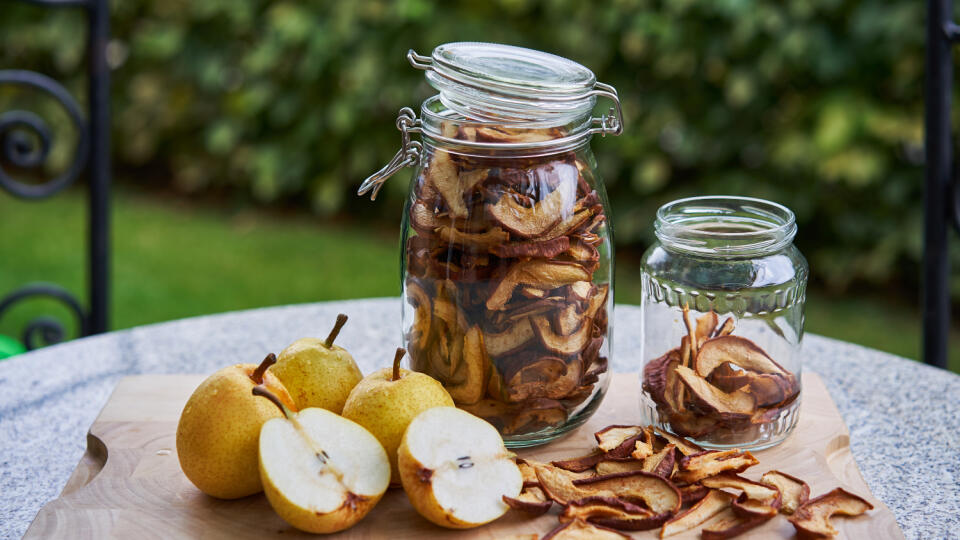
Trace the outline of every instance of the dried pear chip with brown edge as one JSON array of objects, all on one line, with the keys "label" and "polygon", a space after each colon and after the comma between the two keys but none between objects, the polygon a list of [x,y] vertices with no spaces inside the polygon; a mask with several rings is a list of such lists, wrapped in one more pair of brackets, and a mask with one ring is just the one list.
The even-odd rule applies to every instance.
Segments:
[{"label": "dried pear chip with brown edge", "polygon": [[678,451],[685,456],[701,453],[705,450],[701,447],[683,437],[678,436],[654,426],[653,430],[656,435],[663,438],[670,443],[675,445]]},{"label": "dried pear chip with brown edge", "polygon": [[665,538],[691,529],[698,526],[725,509],[729,508],[734,498],[731,494],[718,490],[710,490],[707,494],[692,506],[683,512],[678,514],[664,524],[660,533],[660,538]]},{"label": "dried pear chip with brown edge", "polygon": [[511,325],[505,331],[498,333],[485,333],[483,341],[488,354],[493,357],[500,357],[521,349],[529,342],[535,338],[533,327],[528,318],[523,318]]},{"label": "dried pear chip with brown edge", "polygon": [[550,498],[559,504],[564,505],[573,500],[580,500],[592,494],[575,486],[573,482],[578,477],[573,473],[552,465],[540,464],[534,464],[534,468],[541,487]]},{"label": "dried pear chip with brown edge", "polygon": [[591,497],[577,501],[571,501],[558,518],[563,522],[579,518],[590,523],[609,527],[620,530],[634,531],[649,530],[659,527],[669,518],[671,514],[656,514],[645,508],[617,498],[607,497]]},{"label": "dried pear chip with brown edge", "polygon": [[516,287],[522,284],[536,286],[540,288],[554,288],[590,279],[589,273],[581,266],[575,263],[553,262],[533,260],[517,262],[513,265],[497,286],[486,302],[487,309],[492,311],[503,309],[512,296]]},{"label": "dried pear chip with brown edge", "polygon": [[710,477],[704,478],[699,482],[707,488],[728,488],[740,490],[750,499],[778,509],[781,503],[781,494],[778,488],[774,487],[742,477],[733,472],[727,471]]},{"label": "dried pear chip with brown edge", "polygon": [[589,523],[580,519],[573,519],[575,520],[560,524],[540,540],[616,540],[629,539],[630,537],[625,534],[613,529]]},{"label": "dried pear chip with brown edge", "polygon": [[634,425],[611,425],[595,433],[595,439],[597,440],[599,449],[605,452],[610,452],[622,446],[626,447],[628,451],[632,451],[636,437],[643,433],[643,427]]},{"label": "dried pear chip with brown edge", "polygon": [[589,325],[581,325],[577,331],[569,335],[563,335],[555,333],[552,328],[550,321],[546,316],[538,315],[531,318],[534,330],[546,350],[562,356],[570,356],[575,355],[581,351],[586,347],[590,340],[591,328]]},{"label": "dried pear chip with brown edge", "polygon": [[541,515],[545,513],[549,510],[553,503],[545,494],[542,489],[536,486],[525,486],[517,497],[513,498],[506,495],[502,496],[502,500],[513,509],[524,512],[533,516]]},{"label": "dried pear chip with brown edge", "polygon": [[830,517],[834,515],[857,516],[873,509],[873,505],[864,499],[841,488],[836,488],[830,492],[803,503],[788,519],[795,528],[799,537],[804,538],[827,538],[837,535],[837,531],[830,522]]},{"label": "dried pear chip with brown edge", "polygon": [[592,496],[611,496],[630,501],[641,501],[656,514],[666,513],[673,514],[681,508],[681,495],[675,484],[660,476],[642,471],[633,471],[581,479],[573,481],[574,486]]},{"label": "dried pear chip with brown edge", "polygon": [[739,336],[727,335],[727,336],[712,338],[702,345],[701,350],[695,355],[696,361],[695,371],[702,377],[707,377],[718,367],[725,362],[729,362],[743,369],[760,373],[770,373],[786,375],[787,371],[768,356],[763,350],[750,340]]},{"label": "dried pear chip with brown edge", "polygon": [[562,220],[564,207],[572,204],[572,193],[562,185],[531,207],[524,206],[517,202],[512,193],[504,192],[496,203],[486,205],[486,212],[494,222],[514,235],[523,238],[538,238],[543,236]]},{"label": "dried pear chip with brown edge", "polygon": [[733,512],[738,516],[744,518],[765,518],[770,519],[778,514],[778,508],[780,503],[779,498],[775,500],[776,505],[771,505],[766,502],[748,498],[746,493],[741,493],[739,497],[732,503]]},{"label": "dried pear chip with brown edge", "polygon": [[562,469],[573,472],[582,472],[593,468],[603,461],[604,455],[603,451],[595,451],[590,454],[574,458],[552,461],[551,464]]},{"label": "dried pear chip with brown edge", "polygon": [[701,539],[706,540],[723,540],[735,537],[761,525],[773,517],[750,517],[746,518],[737,515],[733,512],[732,507],[724,509],[713,518],[701,532]]},{"label": "dried pear chip with brown edge", "polygon": [[489,373],[490,363],[484,347],[482,333],[478,325],[474,325],[467,332],[463,339],[463,350],[462,354],[463,364],[466,371],[465,380],[459,384],[445,384],[446,390],[457,404],[472,404],[478,402],[486,392],[486,386],[489,379]]},{"label": "dried pear chip with brown edge", "polygon": [[712,337],[720,337],[731,334],[735,327],[735,321],[733,316],[730,316],[717,328]]},{"label": "dried pear chip with brown edge", "polygon": [[810,492],[809,485],[804,481],[798,478],[776,470],[771,470],[764,474],[761,478],[760,482],[777,488],[781,494],[781,501],[780,512],[789,515],[794,513],[797,509],[801,505],[808,500]]},{"label": "dried pear chip with brown edge", "polygon": [[750,416],[757,410],[756,398],[749,393],[739,390],[729,393],[725,393],[709,383],[694,371],[684,366],[677,366],[675,370],[678,375],[694,398],[705,407],[717,413]]},{"label": "dried pear chip with brown edge", "polygon": [[670,443],[658,452],[649,456],[643,460],[643,470],[669,479],[672,475],[677,463],[676,458],[677,451],[675,445]]},{"label": "dried pear chip with brown edge", "polygon": [[676,481],[691,484],[726,471],[741,472],[759,462],[749,451],[741,451],[736,449],[721,451],[709,450],[682,458],[679,465],[679,469],[672,478]]},{"label": "dried pear chip with brown edge", "polygon": [[468,217],[468,211],[463,200],[463,193],[460,187],[460,181],[457,167],[447,152],[440,150],[436,150],[427,167],[426,175],[433,187],[442,197],[449,208],[452,215],[457,218],[462,219]]},{"label": "dried pear chip with brown edge", "polygon": [[695,337],[696,335],[698,345],[704,344],[706,340],[710,338],[714,332],[718,324],[718,315],[712,310],[697,318],[696,323],[696,328]]}]

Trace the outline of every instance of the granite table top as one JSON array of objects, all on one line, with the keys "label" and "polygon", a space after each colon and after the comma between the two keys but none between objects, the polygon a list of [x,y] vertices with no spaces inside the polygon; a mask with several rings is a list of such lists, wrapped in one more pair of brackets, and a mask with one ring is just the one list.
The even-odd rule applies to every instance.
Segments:
[{"label": "granite table top", "polygon": [[[324,333],[339,311],[352,317],[337,341],[350,350],[365,374],[382,365],[400,343],[399,299],[385,298],[276,307],[187,319],[125,330],[68,342],[19,356],[0,363],[0,538],[20,537],[41,507],[58,495],[85,450],[85,434],[121,377],[137,374],[209,373],[230,363],[255,361],[300,337]],[[805,368],[821,375],[850,430],[852,451],[871,491],[891,508],[907,538],[957,538],[960,534],[960,376],[871,349],[809,334],[804,340]],[[637,372],[638,332],[625,331],[639,326],[640,309],[620,304],[615,308],[614,372]]]}]

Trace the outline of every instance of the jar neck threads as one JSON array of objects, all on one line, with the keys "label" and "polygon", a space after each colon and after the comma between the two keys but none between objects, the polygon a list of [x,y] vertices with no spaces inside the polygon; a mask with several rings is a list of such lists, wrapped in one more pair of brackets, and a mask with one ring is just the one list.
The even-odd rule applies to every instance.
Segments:
[{"label": "jar neck threads", "polygon": [[752,257],[776,253],[790,245],[797,231],[795,217],[792,211],[777,203],[755,198],[731,196],[704,196],[676,200],[658,208],[654,232],[664,248],[705,257],[722,258]]}]

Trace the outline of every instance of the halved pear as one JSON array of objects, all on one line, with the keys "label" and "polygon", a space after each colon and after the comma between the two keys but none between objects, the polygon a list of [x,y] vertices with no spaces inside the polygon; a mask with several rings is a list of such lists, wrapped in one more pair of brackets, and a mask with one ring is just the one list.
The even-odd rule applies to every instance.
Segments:
[{"label": "halved pear", "polygon": [[505,447],[497,430],[487,422],[467,412],[451,407],[435,407],[419,414],[410,424],[405,433],[398,451],[398,460],[402,485],[415,509],[428,520],[443,527],[461,529],[476,527],[501,517],[509,508],[502,497],[517,498],[523,486],[522,475],[510,452]]},{"label": "halved pear", "polygon": [[278,515],[295,528],[312,533],[333,533],[350,527],[362,519],[379,501],[389,486],[391,467],[385,450],[375,437],[360,425],[324,409],[311,407],[294,414],[263,387],[255,387],[253,393],[270,399],[284,412],[285,418],[274,418],[264,424],[259,435],[259,472],[267,499]]}]

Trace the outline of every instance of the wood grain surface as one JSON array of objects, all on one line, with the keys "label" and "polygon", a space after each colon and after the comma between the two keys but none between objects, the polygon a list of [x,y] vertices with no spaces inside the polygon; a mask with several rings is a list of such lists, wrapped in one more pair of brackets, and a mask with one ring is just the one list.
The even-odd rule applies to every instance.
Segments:
[{"label": "wood grain surface", "polygon": [[[313,536],[293,529],[277,516],[261,494],[234,501],[217,500],[200,493],[180,471],[175,448],[176,424],[185,401],[204,377],[199,375],[144,375],[122,379],[90,430],[86,452],[59,497],[42,508],[27,531],[25,538],[207,538],[293,538]],[[850,452],[848,431],[819,376],[803,374],[803,400],[798,427],[788,440],[777,447],[754,453],[761,462],[743,475],[755,479],[768,469],[777,469],[807,480],[813,497],[840,486],[868,499],[876,508],[863,517],[832,519],[842,538],[903,539],[892,512],[870,493]],[[331,537],[355,539],[380,538],[439,538],[486,539],[537,538],[557,525],[557,508],[534,520],[513,512],[486,526],[467,531],[444,530],[424,520],[413,509],[402,490],[394,489],[357,526]],[[519,451],[522,456],[543,461],[580,455],[595,447],[594,432],[607,425],[634,423],[638,417],[639,380],[636,374],[615,374],[608,395],[595,416],[567,437],[543,447]],[[780,515],[768,523],[738,538],[751,539],[794,538],[794,528]],[[658,530],[632,533],[633,538],[656,538]],[[670,538],[699,538],[699,529]]]}]

